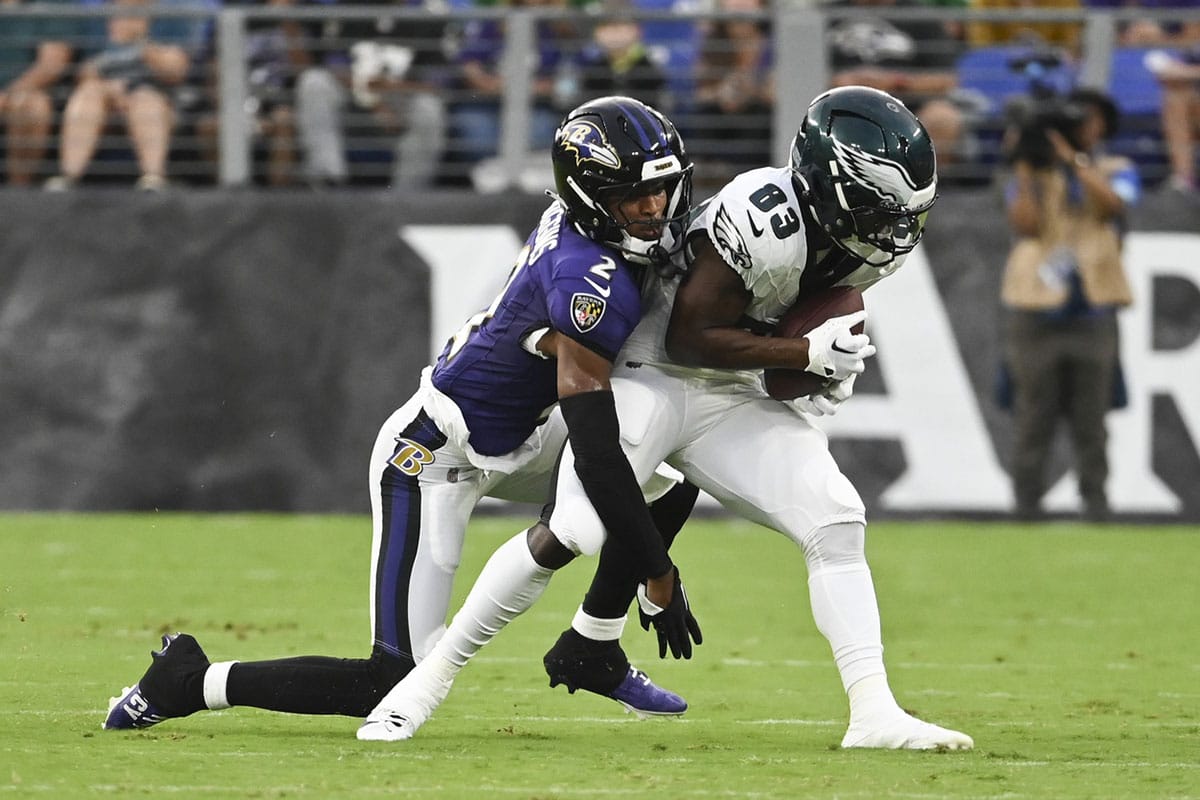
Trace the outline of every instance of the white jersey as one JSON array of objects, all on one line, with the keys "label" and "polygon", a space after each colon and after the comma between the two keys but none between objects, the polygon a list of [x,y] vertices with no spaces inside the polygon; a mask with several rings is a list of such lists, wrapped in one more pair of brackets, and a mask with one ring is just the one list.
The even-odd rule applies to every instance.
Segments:
[{"label": "white jersey", "polygon": [[[736,272],[752,296],[745,315],[766,327],[774,326],[782,314],[796,302],[806,270],[823,270],[829,262],[842,264],[842,258],[825,258],[842,252],[837,249],[810,253],[804,215],[788,167],[766,167],[739,174],[701,208],[688,233],[704,231],[728,266]],[[650,281],[645,293],[643,318],[623,348],[618,364],[633,362],[657,365],[667,370],[723,382],[760,384],[762,370],[739,371],[677,366],[670,360],[665,351],[665,336],[679,279]],[[825,285],[854,286],[864,290],[902,265],[903,255],[883,268],[862,264],[844,276]]]}]

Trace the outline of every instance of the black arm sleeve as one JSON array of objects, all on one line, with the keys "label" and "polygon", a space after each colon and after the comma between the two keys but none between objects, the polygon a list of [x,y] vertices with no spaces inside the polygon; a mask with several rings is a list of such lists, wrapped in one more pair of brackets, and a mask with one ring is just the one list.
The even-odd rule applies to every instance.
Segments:
[{"label": "black arm sleeve", "polygon": [[618,420],[612,391],[592,391],[563,398],[560,403],[575,461],[575,470],[589,499],[610,536],[617,537],[636,558],[635,572],[643,578],[657,577],[668,572],[673,566],[664,543],[645,504],[640,487],[626,456],[620,447]]}]

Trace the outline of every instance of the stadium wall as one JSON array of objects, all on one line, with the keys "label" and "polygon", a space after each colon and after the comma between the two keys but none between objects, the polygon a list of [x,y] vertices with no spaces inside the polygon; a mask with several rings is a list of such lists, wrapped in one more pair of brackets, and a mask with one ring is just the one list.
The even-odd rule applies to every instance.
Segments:
[{"label": "stadium wall", "polygon": [[[414,390],[421,367],[465,318],[489,303],[546,200],[535,196],[498,198],[450,192],[408,197],[379,193],[272,194],[224,191],[146,195],[100,190],[58,196],[0,191],[0,509],[93,510],[138,509],[326,511],[367,511],[367,458],[379,424]],[[853,402],[825,424],[835,453],[876,516],[1005,513],[1012,505],[1006,475],[1010,419],[994,402],[1001,320],[996,297],[1008,238],[999,197],[991,191],[945,191],[926,241],[899,273],[871,290],[866,299],[880,352]],[[1125,249],[1138,301],[1121,316],[1123,361],[1131,402],[1111,416],[1111,503],[1120,515],[1200,521],[1200,240],[1195,208],[1156,195],[1139,207]],[[1077,504],[1066,449],[1059,447],[1049,506],[1067,512]]]}]

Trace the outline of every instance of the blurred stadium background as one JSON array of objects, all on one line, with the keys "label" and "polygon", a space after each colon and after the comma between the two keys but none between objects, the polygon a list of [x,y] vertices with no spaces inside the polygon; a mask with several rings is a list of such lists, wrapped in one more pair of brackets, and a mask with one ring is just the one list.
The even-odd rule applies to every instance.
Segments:
[{"label": "blurred stadium background", "polygon": [[[119,14],[151,17],[151,38],[183,47],[190,63],[186,79],[169,89],[175,115],[165,187],[134,192],[140,171],[123,124],[107,124],[87,173],[70,192],[6,186],[0,200],[0,509],[366,511],[366,459],[378,425],[414,389],[420,369],[462,319],[491,300],[551,184],[541,146],[546,115],[554,119],[600,85],[644,87],[681,128],[697,161],[701,197],[746,165],[783,161],[806,103],[850,67],[893,69],[894,90],[916,102],[943,99],[963,126],[939,152],[943,187],[929,235],[907,268],[867,297],[881,353],[857,400],[827,426],[838,457],[876,516],[1005,515],[1012,507],[1007,482],[1008,418],[992,399],[999,354],[998,285],[1008,240],[1001,199],[1005,107],[1039,82],[1105,88],[1124,114],[1113,148],[1138,163],[1147,193],[1131,220],[1126,256],[1138,299],[1122,316],[1123,358],[1131,393],[1129,407],[1112,414],[1112,508],[1127,518],[1200,521],[1200,201],[1169,186],[1153,58],[1188,55],[1183,45],[1127,46],[1122,33],[1138,21],[1200,21],[1200,10],[1094,4],[678,2],[468,4],[460,1],[436,5],[311,3],[0,4],[0,52],[15,52],[17,18],[72,22],[75,70],[103,47],[106,20]],[[306,164],[303,86],[318,96],[330,77],[341,87],[337,118],[305,122],[340,132],[345,174],[317,174]],[[723,23],[749,23],[758,36],[757,82],[705,93],[742,63],[713,33]],[[436,122],[445,142],[416,179],[398,172],[397,141]],[[635,21],[644,73],[613,76],[600,52],[627,43],[621,20]],[[58,122],[75,78],[71,71],[55,86],[55,138],[36,168],[36,187],[58,175]],[[494,103],[463,81],[464,64],[473,59],[495,68]],[[1049,507],[1067,515],[1078,507],[1064,452]],[[906,30],[917,49],[906,56],[886,25],[854,26],[870,17]],[[477,152],[479,114],[490,114],[492,153]],[[1036,76],[1012,63],[1048,55]],[[756,100],[733,113],[719,107],[750,95]]]}]

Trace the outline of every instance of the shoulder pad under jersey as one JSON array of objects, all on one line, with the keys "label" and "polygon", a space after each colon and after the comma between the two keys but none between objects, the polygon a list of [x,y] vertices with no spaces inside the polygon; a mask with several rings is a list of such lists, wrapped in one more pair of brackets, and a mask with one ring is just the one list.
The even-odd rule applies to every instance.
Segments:
[{"label": "shoulder pad under jersey", "polygon": [[635,281],[632,268],[618,255],[594,244],[590,247],[564,248],[557,251],[550,286],[545,290],[551,326],[611,360],[640,319],[641,303],[639,284]]},{"label": "shoulder pad under jersey", "polygon": [[807,246],[803,221],[788,167],[751,170],[736,177],[713,198],[696,224],[706,231],[715,248],[729,266],[736,271],[753,294],[758,297],[770,287],[773,295],[787,294],[787,287],[797,287],[807,256]]}]

